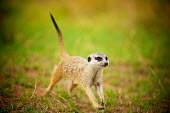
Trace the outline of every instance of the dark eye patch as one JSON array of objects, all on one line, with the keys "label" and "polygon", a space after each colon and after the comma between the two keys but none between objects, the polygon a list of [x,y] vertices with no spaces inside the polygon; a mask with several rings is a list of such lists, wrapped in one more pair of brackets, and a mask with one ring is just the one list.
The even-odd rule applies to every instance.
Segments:
[{"label": "dark eye patch", "polygon": [[104,60],[101,58],[103,57],[95,57],[95,60],[100,61]]},{"label": "dark eye patch", "polygon": [[107,56],[106,58],[105,56],[106,62],[108,60]]}]

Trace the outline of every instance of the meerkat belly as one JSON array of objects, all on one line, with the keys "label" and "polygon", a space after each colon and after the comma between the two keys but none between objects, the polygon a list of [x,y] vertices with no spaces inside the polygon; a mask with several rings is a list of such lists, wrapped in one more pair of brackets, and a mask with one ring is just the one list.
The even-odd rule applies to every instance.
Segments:
[{"label": "meerkat belly", "polygon": [[79,82],[82,77],[86,66],[87,66],[87,62],[86,59],[82,58],[83,57],[74,56],[72,57],[70,57],[62,61],[63,74],[67,77],[76,82]]}]

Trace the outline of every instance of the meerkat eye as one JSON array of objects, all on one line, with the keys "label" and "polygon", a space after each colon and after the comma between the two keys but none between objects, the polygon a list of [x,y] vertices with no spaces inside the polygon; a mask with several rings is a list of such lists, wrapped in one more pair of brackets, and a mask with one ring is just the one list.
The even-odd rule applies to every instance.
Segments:
[{"label": "meerkat eye", "polygon": [[103,60],[102,57],[95,57],[96,60],[101,61]]},{"label": "meerkat eye", "polygon": [[105,56],[106,62],[108,60],[107,56],[106,58]]},{"label": "meerkat eye", "polygon": [[90,55],[88,58],[88,62],[92,61],[91,60]]}]

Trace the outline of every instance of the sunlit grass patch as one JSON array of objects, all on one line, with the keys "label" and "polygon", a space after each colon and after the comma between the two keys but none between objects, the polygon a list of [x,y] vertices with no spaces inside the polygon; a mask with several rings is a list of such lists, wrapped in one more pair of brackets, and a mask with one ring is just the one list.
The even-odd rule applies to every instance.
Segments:
[{"label": "sunlit grass patch", "polygon": [[109,89],[111,90],[106,90],[106,95],[108,98],[106,101],[107,104],[110,105],[115,105],[116,104],[115,99],[115,92],[114,94],[113,90]]}]

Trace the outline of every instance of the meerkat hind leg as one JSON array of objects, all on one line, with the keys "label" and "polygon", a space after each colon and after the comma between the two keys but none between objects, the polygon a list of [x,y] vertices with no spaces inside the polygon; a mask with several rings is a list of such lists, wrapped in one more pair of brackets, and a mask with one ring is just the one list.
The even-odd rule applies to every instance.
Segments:
[{"label": "meerkat hind leg", "polygon": [[53,72],[52,74],[50,83],[47,89],[47,92],[45,93],[47,93],[52,90],[52,89],[57,82],[61,80],[62,76],[58,73],[57,68],[58,67],[56,67]]},{"label": "meerkat hind leg", "polygon": [[77,84],[72,81],[71,82],[68,86],[68,92],[69,96],[71,96],[71,92],[76,88],[78,84]]}]

